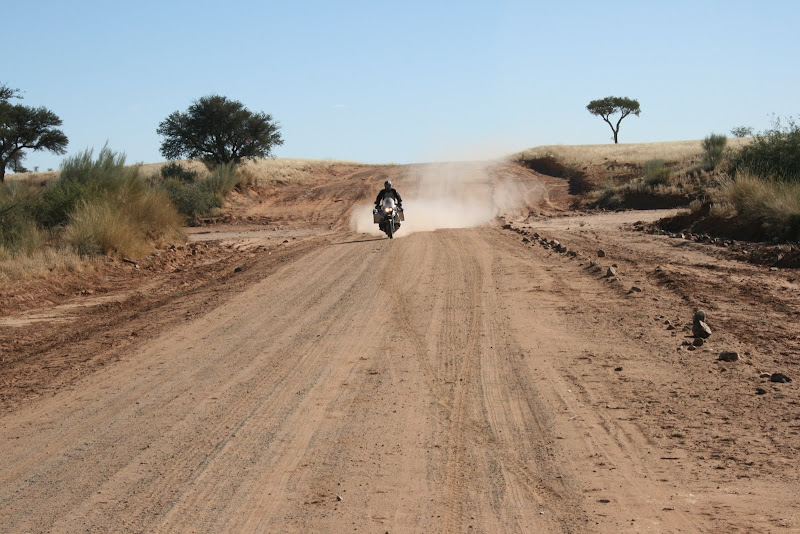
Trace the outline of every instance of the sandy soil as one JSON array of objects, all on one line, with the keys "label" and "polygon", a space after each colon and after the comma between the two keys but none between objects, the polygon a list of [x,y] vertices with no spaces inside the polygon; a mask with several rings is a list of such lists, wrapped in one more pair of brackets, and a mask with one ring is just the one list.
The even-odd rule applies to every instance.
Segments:
[{"label": "sandy soil", "polygon": [[[229,223],[190,230],[191,244],[163,250],[139,265],[114,263],[83,279],[0,288],[0,442],[0,531],[18,532],[800,532],[799,286],[796,271],[775,271],[734,261],[723,249],[634,231],[635,223],[659,217],[655,212],[582,214],[570,211],[564,182],[506,164],[451,164],[360,168],[300,184],[284,184],[233,199]],[[369,223],[369,203],[388,177],[404,196],[407,221],[393,241],[380,237]],[[713,333],[703,346],[690,351],[686,328],[696,307],[705,308]],[[541,246],[540,238],[562,242],[568,253]],[[739,351],[739,362],[719,362],[721,351]],[[796,379],[789,383],[769,382],[774,371]],[[604,276],[613,263],[618,276]]]}]

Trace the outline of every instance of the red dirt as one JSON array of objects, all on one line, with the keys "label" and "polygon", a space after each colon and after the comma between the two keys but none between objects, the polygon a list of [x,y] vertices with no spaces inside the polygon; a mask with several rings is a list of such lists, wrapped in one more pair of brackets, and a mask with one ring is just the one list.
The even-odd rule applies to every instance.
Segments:
[{"label": "red dirt", "polygon": [[[11,284],[0,288],[0,387],[4,452],[0,467],[0,529],[4,532],[208,532],[253,531],[286,532],[793,532],[800,531],[798,449],[800,445],[800,284],[797,271],[744,264],[719,247],[633,231],[634,222],[655,220],[663,212],[580,213],[571,211],[566,182],[511,165],[464,164],[343,169],[307,182],[254,190],[232,199],[227,223],[188,230],[191,240],[135,265],[110,261],[89,276]],[[386,177],[404,194],[408,223],[393,240],[352,232],[353,206],[368,205]],[[444,197],[457,214],[483,200],[499,216],[467,228],[436,229],[411,225],[426,218],[414,207]],[[694,352],[681,343],[692,340],[684,329],[698,306],[706,311],[713,334]],[[543,247],[534,234],[561,242],[570,253]],[[739,351],[739,362],[719,362],[721,351]],[[773,371],[795,378],[790,384],[769,382]],[[613,263],[618,276],[604,276]]]}]

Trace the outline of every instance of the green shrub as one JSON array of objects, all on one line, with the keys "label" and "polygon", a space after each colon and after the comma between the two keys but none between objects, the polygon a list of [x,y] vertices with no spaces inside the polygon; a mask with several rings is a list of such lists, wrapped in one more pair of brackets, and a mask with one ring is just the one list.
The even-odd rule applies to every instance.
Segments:
[{"label": "green shrub", "polygon": [[160,169],[160,174],[163,179],[176,179],[179,181],[191,183],[196,181],[200,178],[198,172],[184,167],[179,162],[169,162]]},{"label": "green shrub", "polygon": [[644,183],[648,186],[653,187],[660,185],[666,185],[670,183],[672,177],[672,173],[670,169],[662,159],[654,159],[645,162],[643,166]]},{"label": "green shrub", "polygon": [[27,184],[16,182],[11,182],[0,187],[0,245],[10,252],[21,252],[28,253],[43,245],[44,241],[43,235],[31,214],[31,206],[35,205],[38,200],[38,192]]},{"label": "green shrub", "polygon": [[594,200],[592,206],[607,209],[618,209],[624,206],[624,200],[621,188],[611,185],[607,185],[598,191],[594,191]]},{"label": "green shrub", "polygon": [[39,202],[34,205],[32,211],[33,216],[42,227],[49,228],[66,225],[70,215],[81,200],[90,196],[91,189],[84,183],[56,180],[48,183],[41,195]]},{"label": "green shrub", "polygon": [[109,195],[118,197],[119,202],[145,193],[148,188],[147,184],[139,178],[139,166],[125,167],[125,154],[114,152],[105,146],[99,153],[97,159],[93,159],[93,152],[90,148],[83,152],[65,159],[61,166],[60,179],[49,182],[41,195],[40,201],[32,207],[32,215],[42,227],[49,228],[65,225],[78,204],[83,201],[94,201]]},{"label": "green shrub", "polygon": [[172,179],[165,181],[162,185],[163,189],[168,197],[180,213],[190,218],[193,218],[205,214],[211,213],[214,209],[222,207],[224,201],[219,196],[213,193],[204,181],[189,183],[182,182],[176,179]]},{"label": "green shrub", "polygon": [[95,159],[90,150],[66,159],[62,165],[61,177],[49,183],[42,189],[27,185],[14,184],[0,188],[0,244],[7,252],[32,251],[45,245],[46,236],[57,249],[62,241],[84,256],[98,254],[122,254],[136,257],[149,250],[149,241],[180,234],[181,217],[163,190],[153,187],[140,177],[138,166],[126,167],[124,154],[116,154],[105,146]]},{"label": "green shrub", "polygon": [[190,218],[206,215],[223,206],[225,197],[238,185],[240,178],[236,171],[236,167],[232,164],[224,164],[216,167],[209,177],[190,182],[183,181],[177,178],[171,178],[162,182],[161,186],[180,213]]},{"label": "green shrub", "polygon": [[754,131],[752,127],[746,126],[739,126],[731,129],[731,133],[734,137],[738,138],[749,137],[753,136]]},{"label": "green shrub", "polygon": [[741,171],[749,171],[762,176],[772,176],[779,180],[800,181],[800,126],[791,118],[786,119],[785,126],[779,118],[775,118],[771,129],[758,133],[754,138],[752,143],[743,147],[733,158],[733,166],[737,174]]},{"label": "green shrub", "polygon": [[711,135],[705,138],[702,143],[703,152],[702,162],[703,168],[707,171],[712,171],[716,169],[723,160],[725,148],[727,143],[727,138],[725,135],[712,133]]}]

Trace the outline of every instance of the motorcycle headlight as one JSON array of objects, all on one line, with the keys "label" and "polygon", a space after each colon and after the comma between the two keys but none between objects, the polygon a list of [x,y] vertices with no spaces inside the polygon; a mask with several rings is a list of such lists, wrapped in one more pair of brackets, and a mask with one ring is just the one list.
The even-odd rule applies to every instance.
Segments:
[{"label": "motorcycle headlight", "polygon": [[385,213],[390,213],[392,212],[392,208],[388,207],[387,207],[385,208],[384,209]]}]

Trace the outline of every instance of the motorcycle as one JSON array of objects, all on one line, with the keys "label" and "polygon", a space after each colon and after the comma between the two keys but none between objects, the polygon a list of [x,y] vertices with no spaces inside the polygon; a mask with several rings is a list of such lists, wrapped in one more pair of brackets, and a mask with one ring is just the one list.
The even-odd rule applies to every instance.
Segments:
[{"label": "motorcycle", "polygon": [[381,207],[373,210],[373,221],[378,224],[381,231],[385,232],[388,237],[392,239],[395,232],[399,229],[404,218],[403,209],[397,205],[394,198],[385,198],[382,202]]}]

